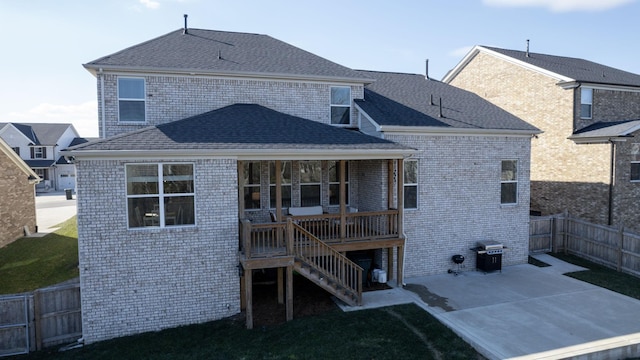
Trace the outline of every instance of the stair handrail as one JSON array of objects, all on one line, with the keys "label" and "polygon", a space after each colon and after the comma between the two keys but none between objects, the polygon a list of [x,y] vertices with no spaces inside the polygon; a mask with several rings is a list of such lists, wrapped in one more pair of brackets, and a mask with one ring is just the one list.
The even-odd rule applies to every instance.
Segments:
[{"label": "stair handrail", "polygon": [[[288,236],[287,247],[295,256],[326,276],[339,285],[351,291],[357,295],[357,300],[358,304],[362,304],[362,274],[364,269],[302,227],[294,222],[290,217],[287,221],[287,230]],[[306,255],[303,249],[313,256]],[[307,240],[305,245],[302,240]]]}]

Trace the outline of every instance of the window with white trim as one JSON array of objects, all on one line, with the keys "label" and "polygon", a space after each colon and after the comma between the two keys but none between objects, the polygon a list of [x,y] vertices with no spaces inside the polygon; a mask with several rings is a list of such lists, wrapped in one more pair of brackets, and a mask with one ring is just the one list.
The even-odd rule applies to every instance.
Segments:
[{"label": "window with white trim", "polygon": [[591,119],[592,117],[593,92],[593,89],[589,88],[581,88],[581,100],[580,117],[584,119]]},{"label": "window with white trim", "polygon": [[517,160],[501,160],[501,204],[517,204],[517,192],[518,188],[517,173]]},{"label": "window with white trim", "polygon": [[417,209],[418,201],[418,180],[419,176],[418,165],[418,160],[404,160],[404,209]]},{"label": "window with white trim", "polygon": [[261,209],[261,195],[260,191],[261,175],[261,165],[260,161],[246,161],[244,164],[243,174],[244,178],[243,185],[244,183],[244,202],[245,210],[257,209]]},{"label": "window with white trim", "polygon": [[640,182],[640,161],[632,161],[630,164],[630,181],[635,182]]},{"label": "window with white trim", "polygon": [[342,125],[350,125],[351,99],[351,87],[331,87],[331,124]]},{"label": "window with white trim", "polygon": [[195,196],[194,187],[194,171],[193,164],[177,163],[147,163],[143,164],[127,164],[125,168],[127,185],[127,207],[129,228],[186,226],[195,224],[194,200]]},{"label": "window with white trim", "polygon": [[145,82],[144,78],[136,78],[118,77],[118,96],[119,118],[119,122],[129,122],[133,123],[146,121],[145,112]]},{"label": "window with white trim", "polygon": [[[291,183],[292,175],[291,168],[292,164],[291,161],[282,161],[281,164],[280,178],[281,184],[282,207],[287,208],[291,206]],[[269,161],[270,185],[270,208],[276,208],[276,176],[275,161]]]},{"label": "window with white trim", "polygon": [[[340,205],[340,161],[329,161],[329,205]],[[349,205],[349,163],[347,160],[345,163],[345,204]]]},{"label": "window with white trim", "polygon": [[300,173],[300,206],[306,207],[307,206],[314,206],[321,205],[321,184],[322,178],[321,161],[299,161]]}]

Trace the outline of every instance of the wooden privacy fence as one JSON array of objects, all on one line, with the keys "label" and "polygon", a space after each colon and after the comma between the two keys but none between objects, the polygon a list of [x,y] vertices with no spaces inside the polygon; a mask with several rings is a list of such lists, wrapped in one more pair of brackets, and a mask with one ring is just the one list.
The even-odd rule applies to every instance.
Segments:
[{"label": "wooden privacy fence", "polygon": [[51,346],[73,342],[82,337],[81,320],[80,285],[77,281],[40,289],[33,292],[13,295],[0,295],[0,357],[21,354]]},{"label": "wooden privacy fence", "polygon": [[529,248],[531,253],[542,252],[563,252],[575,255],[617,270],[640,277],[640,234],[627,231],[622,227],[617,227],[594,224],[565,213],[551,216],[539,217],[531,217],[530,224],[530,244]]}]

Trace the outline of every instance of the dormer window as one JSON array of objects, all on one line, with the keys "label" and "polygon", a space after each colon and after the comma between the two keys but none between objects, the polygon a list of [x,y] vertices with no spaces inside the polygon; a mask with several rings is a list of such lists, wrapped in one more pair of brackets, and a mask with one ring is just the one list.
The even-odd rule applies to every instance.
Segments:
[{"label": "dormer window", "polygon": [[331,87],[331,124],[340,125],[349,125],[350,123],[351,91],[350,87]]},{"label": "dormer window", "polygon": [[593,89],[587,88],[581,88],[581,100],[580,117],[584,119],[591,119],[592,115]]},{"label": "dormer window", "polygon": [[139,122],[145,122],[145,80],[142,78],[130,78],[120,77],[118,79],[119,121],[128,123]]}]

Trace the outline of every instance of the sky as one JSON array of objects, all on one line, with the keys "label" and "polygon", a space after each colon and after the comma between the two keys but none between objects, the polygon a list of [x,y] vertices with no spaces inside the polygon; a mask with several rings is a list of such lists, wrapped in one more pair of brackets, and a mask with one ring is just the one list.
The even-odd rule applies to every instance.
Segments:
[{"label": "sky", "polygon": [[531,52],[580,58],[640,74],[640,47],[637,42],[640,31],[640,0],[322,0],[104,0],[100,1],[72,0],[0,0],[0,122],[32,122],[71,123],[82,137],[98,137],[97,80],[81,65],[183,27],[184,14],[188,14],[188,27],[206,29],[265,34],[353,69],[425,74],[427,59],[430,77],[439,80],[460,61],[475,44],[525,51],[528,39]]}]

